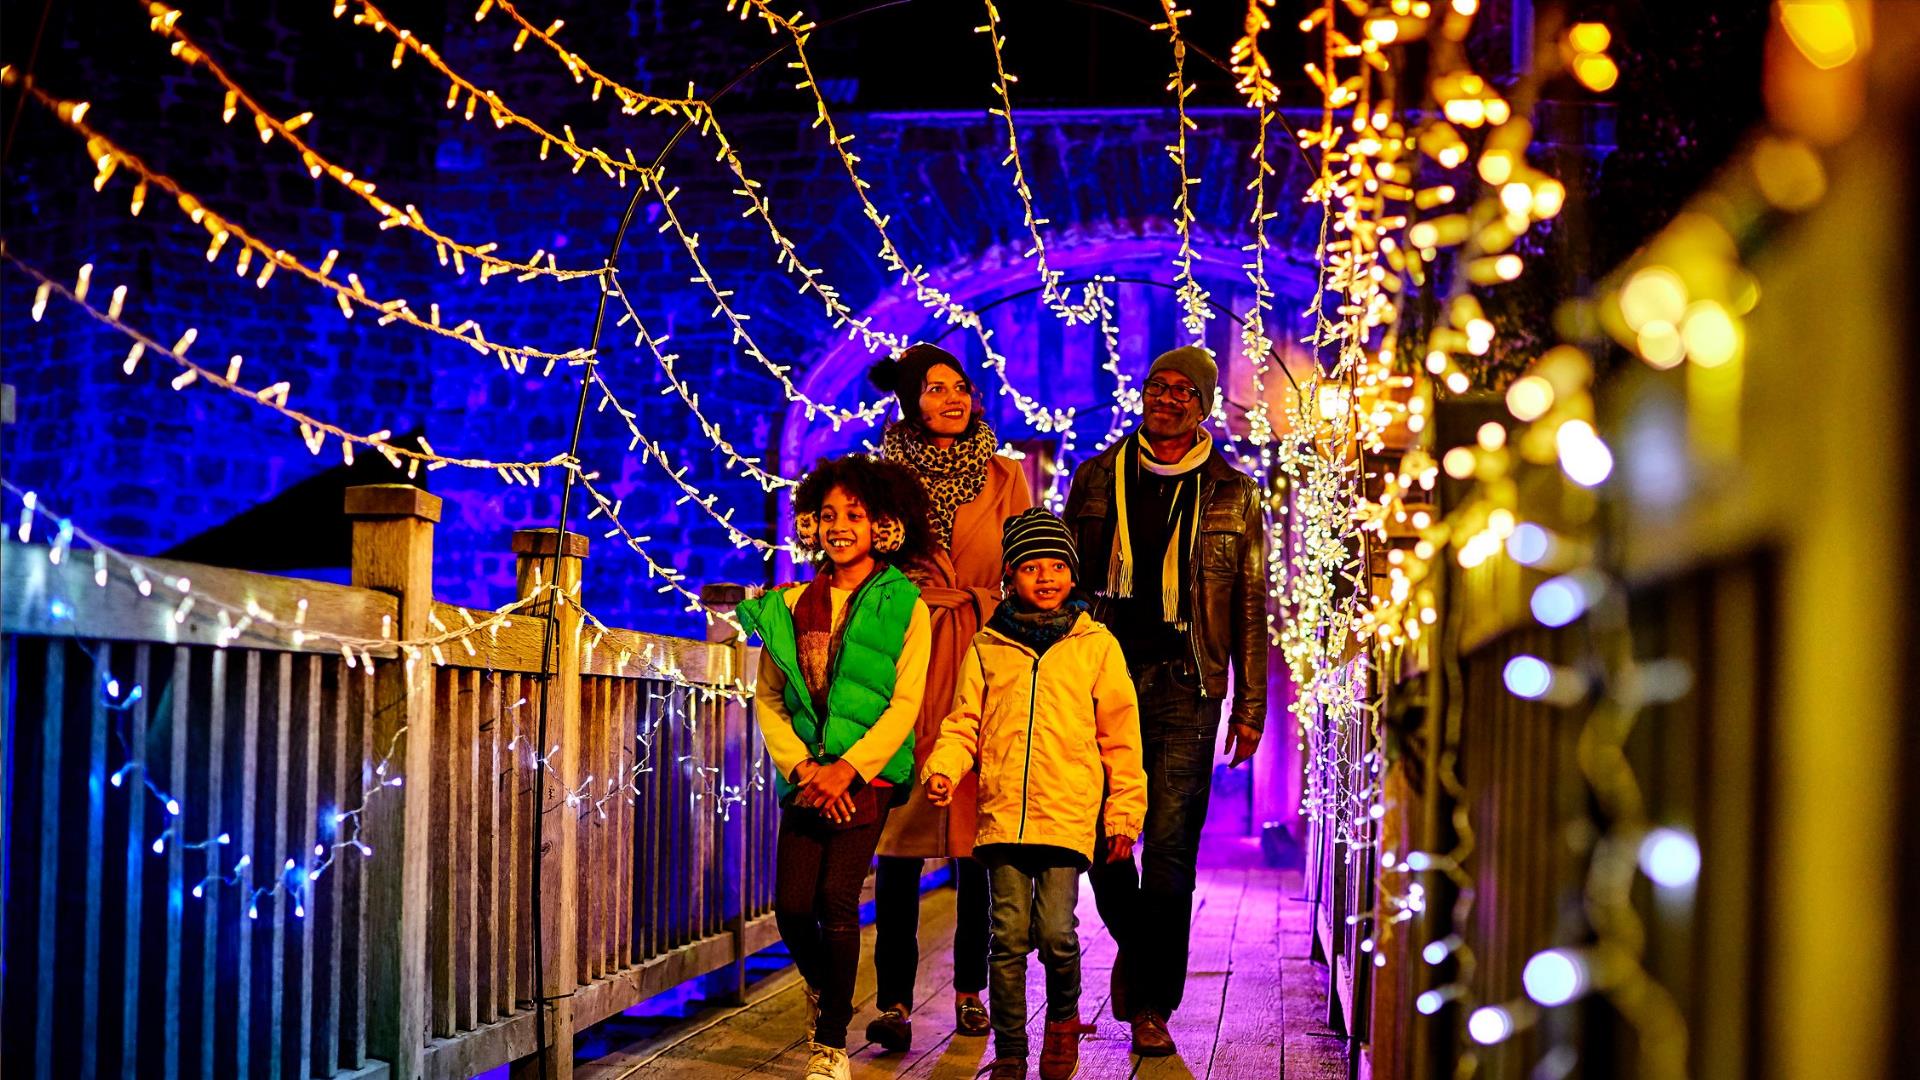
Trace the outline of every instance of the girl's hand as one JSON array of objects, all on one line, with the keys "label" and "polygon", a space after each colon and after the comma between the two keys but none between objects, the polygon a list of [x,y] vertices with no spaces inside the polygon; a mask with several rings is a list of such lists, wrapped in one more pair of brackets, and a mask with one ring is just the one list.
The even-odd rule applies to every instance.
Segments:
[{"label": "girl's hand", "polygon": [[1106,862],[1115,863],[1130,859],[1135,845],[1135,839],[1130,836],[1109,836],[1108,841],[1108,851]]},{"label": "girl's hand", "polygon": [[857,810],[852,795],[843,793],[838,799],[824,807],[820,812],[830,821],[836,823],[843,823],[851,819]]},{"label": "girl's hand", "polygon": [[[811,782],[820,769],[819,763],[809,759],[796,766],[792,778],[797,787],[804,788]],[[804,805],[804,791],[801,795],[802,805]]]},{"label": "girl's hand", "polygon": [[815,767],[815,771],[803,780],[799,800],[802,804],[825,811],[845,796],[857,774],[852,766],[843,761],[837,761],[828,765]]},{"label": "girl's hand", "polygon": [[926,780],[929,802],[936,807],[947,807],[953,802],[953,783],[947,776],[935,774]]}]

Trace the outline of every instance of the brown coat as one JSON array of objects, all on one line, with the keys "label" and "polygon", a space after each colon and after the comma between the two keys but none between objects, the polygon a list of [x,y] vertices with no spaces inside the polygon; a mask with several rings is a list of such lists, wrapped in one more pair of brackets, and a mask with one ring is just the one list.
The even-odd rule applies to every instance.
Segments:
[{"label": "brown coat", "polygon": [[[916,777],[938,739],[943,719],[952,707],[958,668],[976,633],[986,624],[998,602],[1002,571],[1001,528],[1004,520],[1033,504],[1024,475],[1015,461],[997,455],[990,463],[986,484],[978,495],[955,513],[952,551],[938,551],[931,561],[907,568],[931,614],[932,642],[922,706],[915,732]],[[927,800],[924,786],[915,783],[909,801],[892,812],[877,849],[882,856],[929,858],[970,856],[976,830],[976,776],[969,773],[962,781],[949,808],[934,807]]]}]

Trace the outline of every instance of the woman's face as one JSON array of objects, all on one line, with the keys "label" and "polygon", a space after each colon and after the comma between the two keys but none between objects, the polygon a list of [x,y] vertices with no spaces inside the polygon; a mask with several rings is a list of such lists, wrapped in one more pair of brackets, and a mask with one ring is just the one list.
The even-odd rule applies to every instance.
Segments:
[{"label": "woman's face", "polygon": [[818,514],[820,543],[829,560],[837,566],[844,568],[872,558],[873,538],[872,523],[867,510],[862,503],[837,485],[827,493]]},{"label": "woman's face", "polygon": [[950,365],[940,364],[928,369],[924,377],[919,400],[922,425],[931,436],[955,439],[964,433],[971,419],[973,406],[972,387],[964,375]]},{"label": "woman's face", "polygon": [[1051,611],[1060,607],[1070,596],[1073,583],[1071,569],[1064,560],[1049,557],[1025,560],[1013,569],[1012,582],[1015,593],[1030,608],[1042,611]]}]

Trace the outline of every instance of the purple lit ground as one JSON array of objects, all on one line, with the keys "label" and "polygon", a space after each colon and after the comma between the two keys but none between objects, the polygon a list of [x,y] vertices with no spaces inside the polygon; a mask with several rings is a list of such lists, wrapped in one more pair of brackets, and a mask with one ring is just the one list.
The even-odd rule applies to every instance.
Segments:
[{"label": "purple lit ground", "polygon": [[[1263,867],[1255,842],[1214,835],[1203,852],[1187,1001],[1170,1026],[1182,1052],[1173,1058],[1147,1062],[1130,1055],[1127,1029],[1108,1014],[1108,984],[1114,948],[1093,907],[1091,892],[1083,886],[1080,911],[1084,977],[1083,1017],[1098,1022],[1098,1033],[1083,1042],[1081,1076],[1093,1080],[1112,1077],[1272,1078],[1325,1080],[1346,1075],[1346,1044],[1327,1029],[1326,973],[1310,961],[1307,913],[1297,872]],[[583,1036],[576,1061],[579,1080],[637,1080],[654,1077],[796,1076],[804,1069],[802,1001],[797,977],[776,949],[755,957],[755,984],[746,1007],[708,1006],[693,985],[644,1004]],[[989,1041],[953,1037],[950,1003],[952,892],[943,888],[928,893],[923,906],[921,1005],[915,1019],[915,1048],[906,1055],[883,1055],[860,1037],[872,1011],[873,977],[870,963],[863,965],[853,1032],[855,1076],[959,1080],[973,1076],[990,1055]],[[1042,980],[1036,970],[1029,981],[1036,1049],[1042,1013]],[[871,955],[870,929],[862,948]]]}]

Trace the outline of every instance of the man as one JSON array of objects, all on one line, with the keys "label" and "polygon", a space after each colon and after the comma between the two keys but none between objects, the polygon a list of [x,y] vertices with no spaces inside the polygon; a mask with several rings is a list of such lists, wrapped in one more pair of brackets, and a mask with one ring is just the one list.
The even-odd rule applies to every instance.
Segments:
[{"label": "man", "polygon": [[1138,695],[1148,781],[1148,808],[1139,870],[1131,860],[1097,863],[1090,874],[1099,910],[1120,947],[1113,978],[1114,1014],[1132,1025],[1134,1053],[1167,1057],[1176,1051],[1165,1022],[1182,999],[1186,979],[1198,848],[1209,800],[1213,749],[1232,668],[1233,702],[1225,745],[1235,767],[1247,761],[1259,745],[1264,725],[1267,669],[1265,542],[1257,485],[1214,451],[1210,434],[1199,426],[1212,407],[1218,376],[1215,361],[1201,348],[1182,346],[1155,359],[1143,388],[1144,418],[1140,428],[1075,471],[1065,513],[1085,562],[1086,585],[1095,595],[1095,614],[1117,635]]}]

